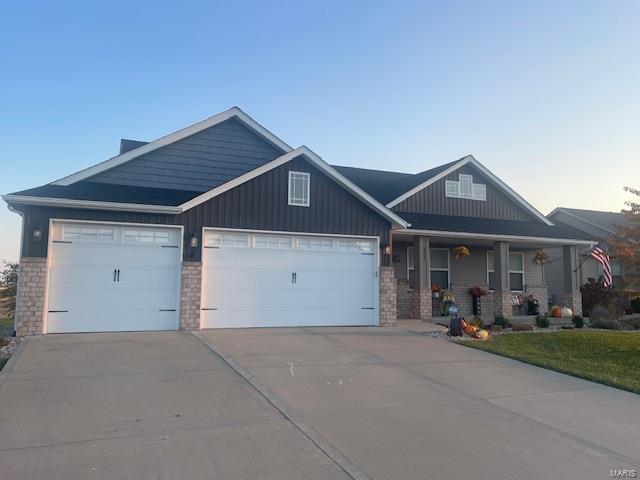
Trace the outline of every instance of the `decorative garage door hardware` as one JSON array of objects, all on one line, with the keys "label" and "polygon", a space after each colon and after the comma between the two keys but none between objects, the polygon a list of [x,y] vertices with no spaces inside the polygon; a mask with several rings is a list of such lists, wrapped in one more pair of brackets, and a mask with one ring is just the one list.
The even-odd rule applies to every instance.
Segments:
[{"label": "decorative garage door hardware", "polygon": [[48,313],[68,313],[68,310],[48,310]]},{"label": "decorative garage door hardware", "polygon": [[71,241],[59,240],[53,240],[53,243],[67,244],[71,244],[72,243]]},{"label": "decorative garage door hardware", "polygon": [[114,269],[114,273],[113,280],[115,282],[119,282],[120,280],[120,270],[118,269]]},{"label": "decorative garage door hardware", "polygon": [[174,312],[177,310],[175,309],[160,309],[157,311],[164,312]]},{"label": "decorative garage door hardware", "polygon": [[179,248],[179,246],[177,245],[161,245],[161,248]]},{"label": "decorative garage door hardware", "polygon": [[215,311],[219,309],[215,308],[201,308],[201,310],[206,311]]}]

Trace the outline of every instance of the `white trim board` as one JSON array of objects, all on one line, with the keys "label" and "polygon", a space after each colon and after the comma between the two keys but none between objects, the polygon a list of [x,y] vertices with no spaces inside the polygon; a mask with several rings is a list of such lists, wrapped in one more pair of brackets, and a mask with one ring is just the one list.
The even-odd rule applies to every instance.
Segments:
[{"label": "white trim board", "polygon": [[14,195],[5,195],[1,197],[5,202],[30,205],[38,205],[101,210],[106,210],[136,212],[167,214],[177,214],[182,213],[181,207],[170,206],[108,202],[45,197],[41,197]]},{"label": "white trim board", "polygon": [[471,155],[468,155],[447,169],[401,195],[387,204],[387,208],[392,208],[413,195],[441,179],[465,165],[469,164],[473,165],[502,189],[518,203],[541,221],[550,226],[554,224],[539,211],[513,190]]},{"label": "white trim board", "polygon": [[155,140],[151,142],[65,177],[51,183],[54,185],[67,186],[107,170],[127,162],[133,159],[158,149],[228,120],[232,118],[236,118],[271,143],[285,152],[292,151],[291,147],[257,122],[238,107],[234,107],[202,121]]},{"label": "white trim board", "polygon": [[408,230],[395,230],[391,233],[395,235],[409,235],[413,236],[418,235],[423,235],[431,237],[460,238],[475,238],[484,240],[505,241],[540,243],[563,245],[585,245],[590,246],[596,244],[596,241],[585,240],[563,239],[544,237],[540,237],[494,234],[490,234],[467,232],[444,231],[432,230],[406,229]]}]

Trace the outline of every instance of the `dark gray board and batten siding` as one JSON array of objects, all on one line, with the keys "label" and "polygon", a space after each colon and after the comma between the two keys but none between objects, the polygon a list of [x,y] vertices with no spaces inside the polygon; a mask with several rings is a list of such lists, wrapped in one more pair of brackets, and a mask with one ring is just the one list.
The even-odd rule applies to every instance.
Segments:
[{"label": "dark gray board and batten siding", "polygon": [[88,181],[101,183],[203,192],[267,163],[285,153],[282,149],[273,145],[234,117],[226,121],[105,171],[90,177]]},{"label": "dark gray board and batten siding", "polygon": [[[331,179],[306,160],[300,157],[261,175],[179,215],[144,214],[95,210],[25,206],[15,206],[24,213],[24,233],[23,256],[47,257],[49,219],[64,219],[173,225],[184,225],[184,260],[200,260],[202,243],[201,234],[203,227],[208,227],[365,236],[377,236],[385,245],[389,240],[390,222],[385,219]],[[288,174],[290,170],[311,173],[310,207],[288,206]],[[33,242],[31,233],[36,226],[43,228],[43,239],[39,242]],[[199,237],[198,248],[192,249],[188,247],[188,239],[193,232]]]},{"label": "dark gray board and batten siding", "polygon": [[[532,215],[495,185],[478,170],[470,165],[465,165],[451,173],[396,205],[391,209],[397,212],[423,213],[469,217],[509,220],[532,221]],[[487,192],[485,201],[445,197],[445,180],[458,181],[460,173],[472,175],[474,183],[485,183]]]}]

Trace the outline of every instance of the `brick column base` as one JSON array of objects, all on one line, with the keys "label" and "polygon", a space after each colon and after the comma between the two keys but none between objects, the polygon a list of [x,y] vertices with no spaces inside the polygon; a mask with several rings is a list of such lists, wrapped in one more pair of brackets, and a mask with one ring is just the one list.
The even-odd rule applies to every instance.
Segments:
[{"label": "brick column base", "polygon": [[575,291],[571,293],[566,293],[563,297],[563,304],[570,308],[573,312],[574,315],[582,315],[582,299],[580,291]]},{"label": "brick column base", "polygon": [[182,263],[181,284],[180,319],[180,330],[200,330],[201,291],[202,262],[186,261]]},{"label": "brick column base", "polygon": [[513,316],[513,305],[512,301],[513,293],[506,291],[495,291],[494,294],[494,315],[501,315],[508,318]]},{"label": "brick column base", "polygon": [[424,288],[419,289],[415,288],[412,293],[411,318],[418,319],[425,321],[430,321],[432,317],[432,293],[430,289]]},{"label": "brick column base", "polygon": [[382,326],[397,326],[397,300],[396,283],[394,267],[383,266],[379,268],[379,325]]},{"label": "brick column base", "polygon": [[39,257],[23,257],[20,261],[18,279],[16,305],[15,320],[16,336],[38,335],[43,333],[45,300],[47,283],[47,259]]}]

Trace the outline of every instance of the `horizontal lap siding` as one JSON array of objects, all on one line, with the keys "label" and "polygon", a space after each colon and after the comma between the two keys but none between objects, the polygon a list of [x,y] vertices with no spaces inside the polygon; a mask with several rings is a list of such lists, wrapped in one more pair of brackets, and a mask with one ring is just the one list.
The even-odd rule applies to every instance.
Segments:
[{"label": "horizontal lap siding", "polygon": [[[25,206],[19,207],[24,213],[24,233],[23,256],[43,257],[47,255],[49,219],[67,219],[114,222],[124,222],[175,225],[184,225],[184,257],[188,260],[200,260],[201,232],[203,227],[231,228],[369,236],[378,236],[382,242],[387,243],[391,224],[304,159],[299,158],[285,164],[195,207],[180,215],[141,214],[109,211]],[[288,173],[291,170],[311,173],[310,207],[288,206]],[[43,238],[41,242],[33,242],[31,233],[36,226],[43,228]],[[199,237],[199,246],[195,249],[188,248],[188,239],[193,232]]]},{"label": "horizontal lap siding", "polygon": [[266,163],[283,154],[282,150],[272,145],[236,119],[230,119],[172,144],[141,156],[126,163],[91,177],[88,181],[95,182],[125,185],[197,191],[205,191]]},{"label": "horizontal lap siding", "polygon": [[[465,165],[429,186],[413,195],[394,207],[393,210],[399,212],[424,213],[470,217],[513,220],[531,221],[531,215],[476,169],[469,165]],[[487,191],[487,200],[483,201],[445,197],[445,184],[446,180],[458,181],[460,174],[466,174],[473,175],[473,183],[485,183]]]}]

